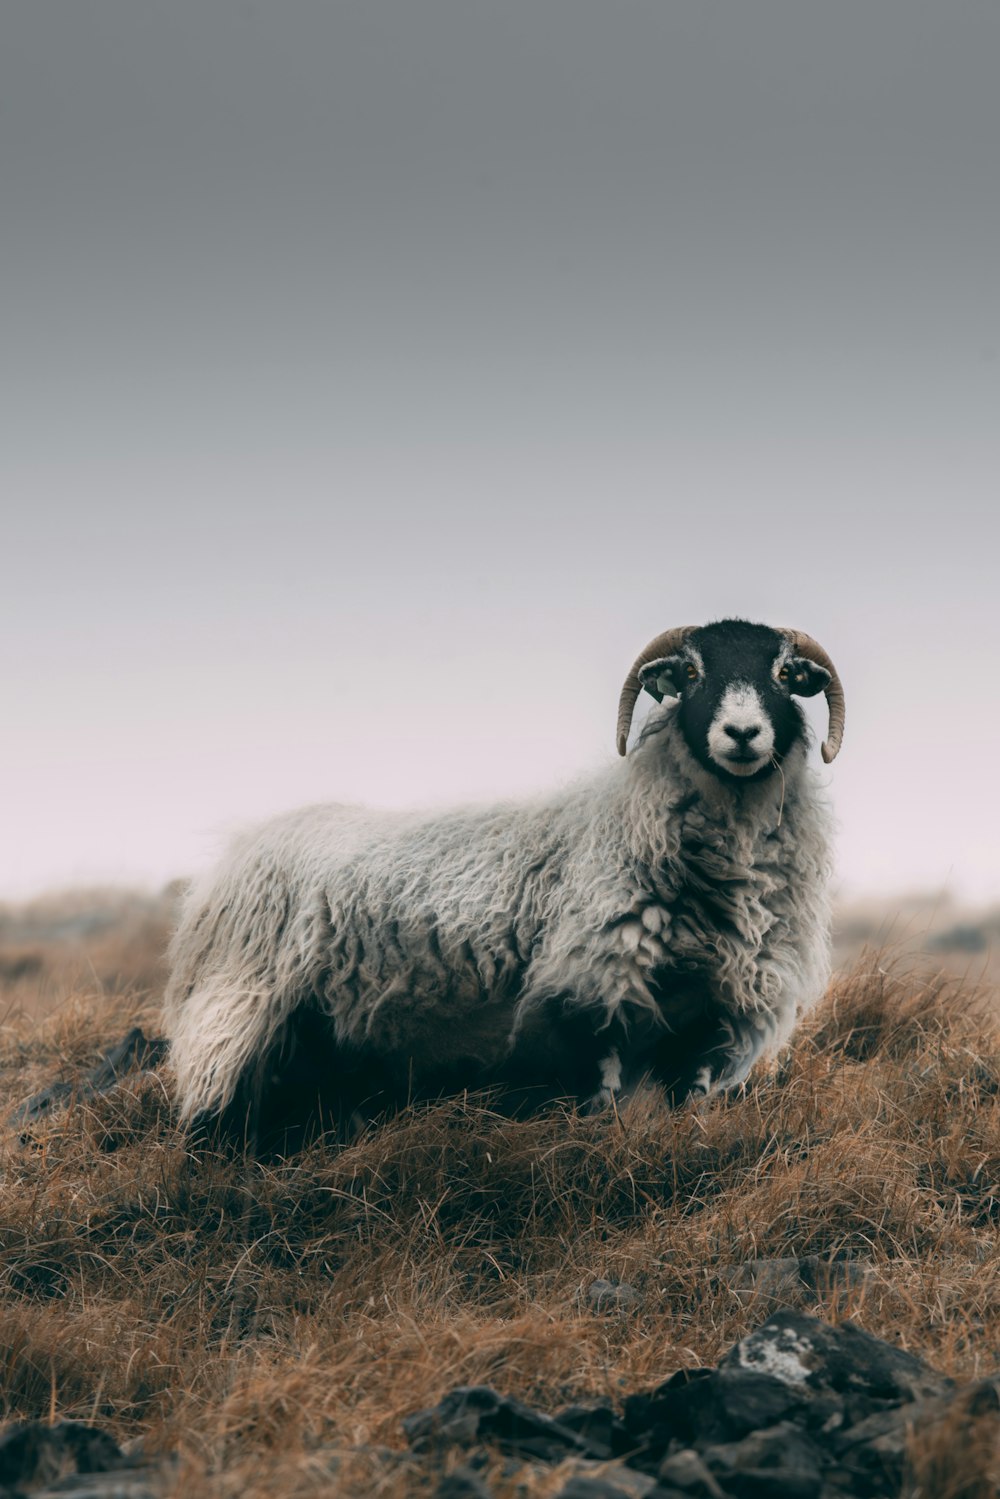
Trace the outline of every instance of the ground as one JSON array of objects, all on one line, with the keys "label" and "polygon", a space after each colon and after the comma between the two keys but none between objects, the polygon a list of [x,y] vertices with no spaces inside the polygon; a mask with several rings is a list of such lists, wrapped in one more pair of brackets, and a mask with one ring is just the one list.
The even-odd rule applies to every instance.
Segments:
[{"label": "ground", "polygon": [[[406,1457],[400,1418],[462,1383],[488,1383],[552,1412],[573,1400],[649,1389],[680,1367],[709,1364],[771,1310],[767,1290],[740,1271],[751,1260],[788,1256],[853,1257],[861,1273],[781,1294],[833,1321],[848,1316],[962,1379],[996,1372],[1000,1339],[1000,1051],[989,963],[960,949],[853,951],[845,941],[839,978],[785,1055],[738,1097],[671,1112],[651,1098],[619,1118],[583,1118],[560,1107],[525,1121],[499,1117],[484,1094],[416,1108],[381,1124],[346,1147],[321,1146],[271,1165],[192,1154],[174,1126],[166,1071],[133,1079],[115,1095],[63,1109],[29,1133],[6,1127],[0,1233],[0,1395],[5,1416],[91,1419],[123,1441],[142,1438],[147,1451],[178,1454],[171,1491],[199,1495],[310,1495],[431,1494],[427,1473]],[[85,903],[69,915],[0,913],[0,1116],[47,1082],[82,1071],[134,1022],[155,1034],[169,900],[108,899],[103,925]],[[910,1492],[975,1499],[997,1491],[996,1451],[989,1442],[927,1447],[913,1453]],[[498,1494],[554,1495],[566,1478],[540,1466],[496,1481]],[[621,1304],[587,1295],[599,1278],[633,1289]]]}]

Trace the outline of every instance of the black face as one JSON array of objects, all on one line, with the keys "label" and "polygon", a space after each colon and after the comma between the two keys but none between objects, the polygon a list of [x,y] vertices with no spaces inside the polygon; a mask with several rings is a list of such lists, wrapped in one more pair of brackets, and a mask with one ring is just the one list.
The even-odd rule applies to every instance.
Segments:
[{"label": "black face", "polygon": [[759,781],[769,776],[805,731],[804,716],[792,696],[811,696],[823,690],[831,679],[827,670],[792,654],[783,634],[768,627],[737,620],[726,620],[695,630],[677,655],[652,662],[640,670],[640,681],[656,698],[672,694],[680,698],[677,718],[691,752],[703,767],[729,783]]}]

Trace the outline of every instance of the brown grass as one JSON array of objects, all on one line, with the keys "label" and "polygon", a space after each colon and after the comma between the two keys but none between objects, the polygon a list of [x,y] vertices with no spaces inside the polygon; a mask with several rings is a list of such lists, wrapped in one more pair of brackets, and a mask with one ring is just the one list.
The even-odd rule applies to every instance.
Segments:
[{"label": "brown grass", "polygon": [[[9,1131],[0,1226],[0,1393],[5,1415],[98,1419],[121,1440],[142,1435],[152,1450],[180,1452],[177,1493],[305,1496],[325,1492],[402,1495],[430,1492],[420,1467],[393,1456],[404,1448],[399,1417],[436,1400],[457,1383],[488,1382],[551,1411],[570,1400],[647,1389],[681,1366],[711,1363],[769,1310],[731,1289],[723,1270],[751,1258],[812,1254],[862,1257],[875,1268],[867,1283],[850,1291],[802,1292],[802,1306],[832,1320],[848,1315],[961,1379],[995,1372],[1000,1336],[1000,1071],[992,996],[960,978],[906,969],[869,954],[843,979],[779,1065],[740,1097],[673,1113],[643,1100],[622,1119],[584,1119],[559,1108],[522,1122],[500,1117],[482,1094],[409,1110],[341,1149],[319,1146],[277,1166],[192,1156],[175,1130],[163,1079],[136,1079],[116,1095],[60,1112],[24,1148]],[[31,1003],[22,971],[0,1035],[0,1106],[5,1114],[39,1083],[88,1065],[136,1019],[155,1029],[155,956],[147,950],[139,984],[80,978],[59,1007]],[[916,1438],[910,1492],[972,1498],[995,1490],[996,1420],[983,1416],[972,1441],[940,1430]],[[585,1291],[597,1277],[626,1281],[642,1294],[636,1311],[595,1313]],[[547,1496],[561,1484],[540,1466],[520,1492]],[[39,986],[56,984],[43,962]]]}]

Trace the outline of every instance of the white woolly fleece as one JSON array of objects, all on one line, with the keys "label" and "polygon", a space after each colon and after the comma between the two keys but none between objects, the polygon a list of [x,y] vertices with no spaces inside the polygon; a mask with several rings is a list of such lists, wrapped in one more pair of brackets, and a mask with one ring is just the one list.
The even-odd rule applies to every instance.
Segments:
[{"label": "white woolly fleece", "polygon": [[313,996],[327,1010],[335,1036],[378,1057],[411,1057],[415,1069],[473,1057],[488,1068],[505,1060],[515,1035],[530,1037],[547,1023],[547,1000],[566,994],[608,1021],[645,1011],[670,1024],[652,996],[648,980],[666,965],[707,968],[722,1014],[752,1020],[755,1051],[788,1038],[797,1012],[818,1000],[829,978],[828,819],[803,743],[784,762],[784,806],[779,780],[729,787],[695,763],[675,722],[672,702],[660,710],[627,760],[550,799],[425,816],[370,812],[343,806],[314,806],[276,819],[234,843],[213,875],[189,894],[171,949],[173,968],[164,1009],[183,1117],[224,1107],[244,1070],[258,1061],[296,1007]]}]

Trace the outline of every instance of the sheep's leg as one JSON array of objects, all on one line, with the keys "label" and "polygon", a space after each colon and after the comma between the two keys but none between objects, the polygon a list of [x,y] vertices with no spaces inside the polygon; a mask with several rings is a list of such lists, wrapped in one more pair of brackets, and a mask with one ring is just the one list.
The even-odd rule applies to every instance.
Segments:
[{"label": "sheep's leg", "polygon": [[610,1022],[606,1021],[593,1033],[593,1071],[590,1076],[597,1085],[581,1105],[585,1112],[592,1113],[624,1106],[635,1090],[649,1076],[651,1039],[658,1031],[654,1031],[648,1015],[640,1011],[619,1011]]},{"label": "sheep's leg", "polygon": [[688,1090],[688,1097],[696,1098],[734,1089],[744,1083],[754,1064],[775,1038],[777,1027],[773,1016],[756,1012],[728,1017],[720,1023],[717,1041],[705,1054],[695,1071]]},{"label": "sheep's leg", "polygon": [[624,1101],[623,1072],[621,1056],[616,1047],[610,1047],[605,1054],[598,1059],[597,1064],[599,1083],[597,1090],[581,1104],[581,1112],[588,1114],[601,1112],[607,1109],[615,1109],[619,1102]]},{"label": "sheep's leg", "polygon": [[547,1085],[558,1092],[575,1098],[582,1113],[598,1113],[622,1101],[628,1092],[627,1084],[634,1080],[627,1063],[631,1053],[628,1030],[616,1016],[609,1021],[606,1006],[581,1002],[574,994],[564,993],[536,999],[521,1009],[517,1017],[507,1069],[507,1079],[516,1084]]}]

